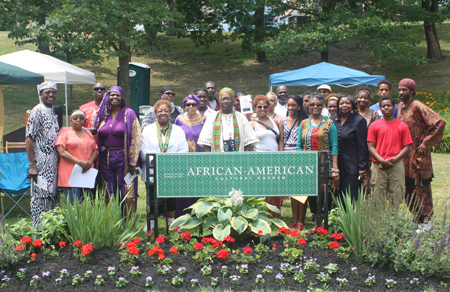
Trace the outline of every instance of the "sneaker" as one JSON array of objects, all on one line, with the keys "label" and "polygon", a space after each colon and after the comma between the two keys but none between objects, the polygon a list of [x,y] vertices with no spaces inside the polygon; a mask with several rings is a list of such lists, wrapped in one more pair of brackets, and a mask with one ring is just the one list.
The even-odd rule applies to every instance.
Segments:
[{"label": "sneaker", "polygon": [[[152,220],[150,220],[150,225],[151,229],[149,230],[154,230],[154,221]],[[148,231],[147,226],[147,225],[146,223],[143,229],[144,232],[147,232]]]}]

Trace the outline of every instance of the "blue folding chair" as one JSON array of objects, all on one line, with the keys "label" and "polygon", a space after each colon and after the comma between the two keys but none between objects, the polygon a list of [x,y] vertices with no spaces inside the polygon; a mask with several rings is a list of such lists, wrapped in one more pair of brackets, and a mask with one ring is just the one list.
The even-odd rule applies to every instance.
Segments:
[{"label": "blue folding chair", "polygon": [[[6,208],[2,208],[2,218],[6,218],[15,207],[17,206],[24,211],[27,215],[31,217],[30,213],[19,203],[28,192],[29,194],[30,184],[27,178],[27,173],[30,167],[28,158],[26,152],[18,152],[16,153],[0,153],[0,193],[5,193],[11,200],[11,201]],[[5,209],[7,211],[6,215],[3,214]],[[2,198],[2,207],[3,205],[3,196]]]}]

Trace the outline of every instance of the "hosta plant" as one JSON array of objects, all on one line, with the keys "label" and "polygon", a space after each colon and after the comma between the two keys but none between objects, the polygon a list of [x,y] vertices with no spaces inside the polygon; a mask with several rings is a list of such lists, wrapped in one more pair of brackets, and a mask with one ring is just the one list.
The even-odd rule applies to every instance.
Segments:
[{"label": "hosta plant", "polygon": [[243,197],[241,190],[233,190],[230,192],[228,197],[220,198],[202,198],[188,208],[192,208],[191,214],[186,214],[176,219],[169,228],[173,229],[180,225],[183,229],[192,229],[200,226],[205,231],[210,230],[216,240],[223,240],[227,235],[239,240],[252,236],[261,237],[261,243],[270,238],[272,230],[277,230],[282,227],[288,227],[282,220],[276,218],[272,218],[269,212],[270,211],[280,214],[280,210],[276,207],[265,202],[263,198]]}]

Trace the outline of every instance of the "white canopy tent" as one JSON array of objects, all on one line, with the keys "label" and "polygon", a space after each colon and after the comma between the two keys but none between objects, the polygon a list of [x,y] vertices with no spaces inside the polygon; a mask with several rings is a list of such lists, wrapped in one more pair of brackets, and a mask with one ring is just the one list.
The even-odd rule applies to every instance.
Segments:
[{"label": "white canopy tent", "polygon": [[95,74],[89,71],[85,70],[66,62],[60,60],[51,56],[27,50],[17,52],[3,55],[0,56],[0,62],[2,62],[19,67],[26,70],[43,75],[45,81],[52,81],[56,83],[60,83],[65,84],[65,94],[66,116],[66,126],[68,126],[68,114],[67,91],[67,84],[96,84]]}]

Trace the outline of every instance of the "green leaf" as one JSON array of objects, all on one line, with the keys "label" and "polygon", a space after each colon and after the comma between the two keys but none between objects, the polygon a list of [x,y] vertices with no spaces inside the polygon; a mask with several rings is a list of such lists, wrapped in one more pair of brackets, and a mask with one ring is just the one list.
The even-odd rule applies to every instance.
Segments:
[{"label": "green leaf", "polygon": [[198,226],[204,222],[200,219],[195,217],[193,218],[184,224],[182,225],[183,229],[192,229]]},{"label": "green leaf", "polygon": [[279,228],[283,227],[288,228],[287,224],[282,220],[277,218],[273,218],[269,220],[273,223]]},{"label": "green leaf", "polygon": [[258,233],[260,229],[263,233],[263,235],[269,235],[270,237],[271,231],[270,225],[265,221],[263,220],[256,220],[252,222],[249,225],[253,233],[258,234]]},{"label": "green leaf", "polygon": [[258,217],[259,213],[257,209],[252,209],[245,211],[241,211],[241,215],[246,218],[256,220]]},{"label": "green leaf", "polygon": [[209,217],[207,217],[204,221],[204,227],[203,225],[204,230],[205,230],[209,229],[211,225],[216,224],[219,222],[217,218],[213,216]]},{"label": "green leaf", "polygon": [[268,215],[262,214],[261,213],[258,215],[258,219],[261,220],[263,220],[266,221],[270,226],[272,223],[268,217],[266,216]]},{"label": "green leaf", "polygon": [[225,212],[224,208],[219,208],[218,212],[217,217],[220,223],[224,224],[230,221],[232,215],[232,211],[229,209],[228,208]]},{"label": "green leaf", "polygon": [[222,240],[227,236],[230,235],[231,226],[229,224],[224,227],[222,224],[219,224],[214,228],[213,233],[214,238],[221,241]]},{"label": "green leaf", "polygon": [[172,229],[178,226],[182,225],[189,221],[191,218],[192,217],[188,214],[185,214],[175,219],[169,227],[169,230],[174,230]]},{"label": "green leaf", "polygon": [[210,212],[213,207],[213,205],[208,202],[201,202],[198,204],[197,205],[195,209],[196,215],[199,218],[206,214]]},{"label": "green leaf", "polygon": [[244,217],[240,216],[233,218],[230,223],[234,230],[235,230],[240,234],[241,234],[246,230],[248,226],[248,222]]},{"label": "green leaf", "polygon": [[266,203],[267,208],[271,211],[278,214],[281,214],[280,208],[279,210],[276,206]]}]

